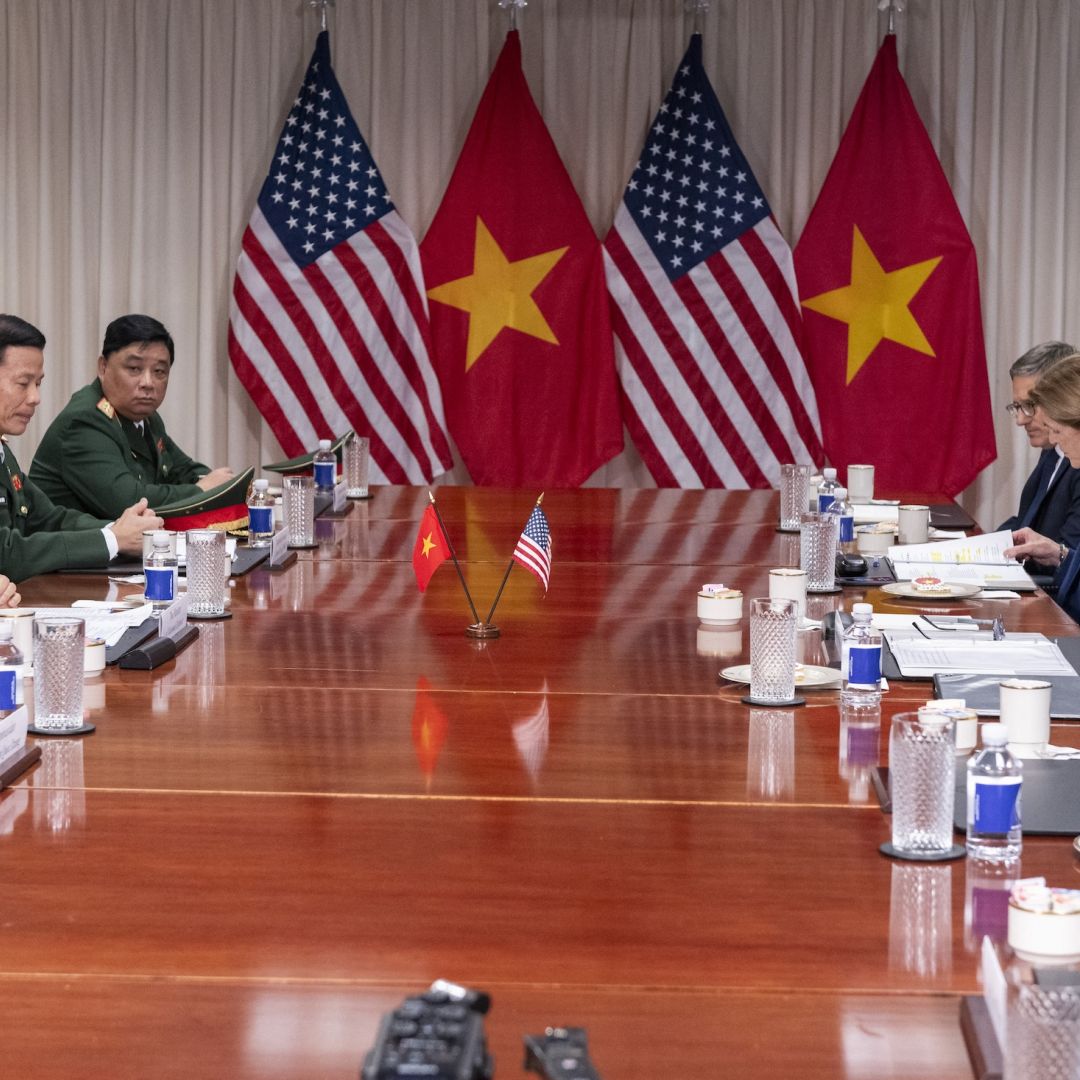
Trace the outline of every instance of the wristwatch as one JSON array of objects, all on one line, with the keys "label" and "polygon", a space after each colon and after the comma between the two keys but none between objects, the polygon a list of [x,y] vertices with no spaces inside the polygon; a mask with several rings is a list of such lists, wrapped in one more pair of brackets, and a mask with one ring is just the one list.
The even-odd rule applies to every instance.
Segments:
[{"label": "wristwatch", "polygon": [[1069,553],[1069,549],[1063,543],[1059,543],[1059,565],[1063,564]]}]

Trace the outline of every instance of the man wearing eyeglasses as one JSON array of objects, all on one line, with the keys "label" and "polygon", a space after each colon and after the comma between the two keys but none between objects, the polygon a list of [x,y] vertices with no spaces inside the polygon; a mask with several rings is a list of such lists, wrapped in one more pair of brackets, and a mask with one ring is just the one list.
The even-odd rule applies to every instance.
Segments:
[{"label": "man wearing eyeglasses", "polygon": [[[1018,359],[1010,368],[1013,400],[1006,407],[1016,424],[1024,429],[1031,446],[1042,450],[1038,463],[1023,487],[1018,513],[1005,521],[999,529],[1015,530],[1026,527],[1071,549],[1080,545],[1080,469],[1073,468],[1053,443],[1047,429],[1035,420],[1035,409],[1027,398],[1040,377],[1055,364],[1078,351],[1074,346],[1058,341],[1052,341],[1035,346]],[[1027,569],[1032,575],[1053,575],[1057,567],[1028,560]]]}]

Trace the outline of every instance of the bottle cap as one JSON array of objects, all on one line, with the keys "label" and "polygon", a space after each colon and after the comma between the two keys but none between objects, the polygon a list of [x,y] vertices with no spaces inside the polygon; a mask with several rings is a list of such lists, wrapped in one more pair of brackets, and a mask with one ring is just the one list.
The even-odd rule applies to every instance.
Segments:
[{"label": "bottle cap", "polygon": [[825,467],[823,470],[823,476],[825,480],[835,480],[837,473],[835,467]]},{"label": "bottle cap", "polygon": [[848,494],[848,490],[843,487],[838,487],[835,492],[836,501],[840,502],[845,500]]},{"label": "bottle cap", "polygon": [[268,489],[269,483],[268,479],[262,478],[255,480],[253,485],[255,490],[260,491],[265,491]]},{"label": "bottle cap", "polygon": [[860,602],[852,605],[852,615],[873,614],[873,608],[871,604],[864,602]]},{"label": "bottle cap", "polygon": [[981,730],[982,742],[984,746],[1005,746],[1008,742],[1008,732],[1006,726],[1000,723],[989,723],[983,725]]},{"label": "bottle cap", "polygon": [[329,450],[331,446],[331,440],[327,439],[321,439],[319,442],[319,448],[320,452],[324,452]]},{"label": "bottle cap", "polygon": [[154,531],[152,542],[154,547],[168,547],[170,542],[168,533],[163,530]]}]

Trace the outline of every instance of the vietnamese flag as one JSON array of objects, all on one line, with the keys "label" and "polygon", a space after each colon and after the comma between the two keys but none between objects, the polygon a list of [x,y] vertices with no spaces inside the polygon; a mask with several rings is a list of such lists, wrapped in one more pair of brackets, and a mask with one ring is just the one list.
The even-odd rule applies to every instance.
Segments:
[{"label": "vietnamese flag", "polygon": [[450,557],[449,545],[441,528],[433,505],[428,505],[422,517],[415,542],[412,557],[412,564],[420,592],[425,591],[433,574],[444,561]]},{"label": "vietnamese flag", "polygon": [[623,441],[609,312],[600,245],[524,79],[518,33],[511,30],[490,77],[441,204],[421,246],[438,373],[450,431],[475,484],[542,487],[577,486],[622,449]]},{"label": "vietnamese flag", "polygon": [[946,177],[898,68],[895,36],[888,34],[880,48],[794,254],[805,328],[805,350],[821,416],[827,458],[842,470],[852,461],[875,464],[877,486],[884,492],[910,490],[957,495],[996,455],[981,315],[976,254]]}]

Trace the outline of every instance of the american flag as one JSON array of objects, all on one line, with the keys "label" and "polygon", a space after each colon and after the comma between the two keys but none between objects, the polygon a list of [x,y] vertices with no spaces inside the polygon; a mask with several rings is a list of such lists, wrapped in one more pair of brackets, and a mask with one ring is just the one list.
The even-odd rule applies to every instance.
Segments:
[{"label": "american flag", "polygon": [[549,525],[544,512],[539,506],[535,506],[532,511],[514,550],[512,558],[539,579],[546,593],[549,581],[551,564],[551,537]]},{"label": "american flag", "polygon": [[819,463],[822,457],[818,409],[801,351],[802,327],[790,250],[773,219],[767,201],[734,137],[702,66],[700,36],[695,34],[653,124],[604,245],[619,372],[624,395],[624,419],[643,459],[659,486],[753,488],[777,486],[781,463]]},{"label": "american flag", "polygon": [[323,31],[287,118],[270,169],[242,241],[230,313],[229,352],[235,370],[287,455],[309,451],[319,440],[352,429],[370,438],[372,480],[377,483],[418,484],[451,467],[441,394],[431,361],[427,304],[415,239],[393,206],[385,184],[351,114],[331,66],[328,32]]}]

